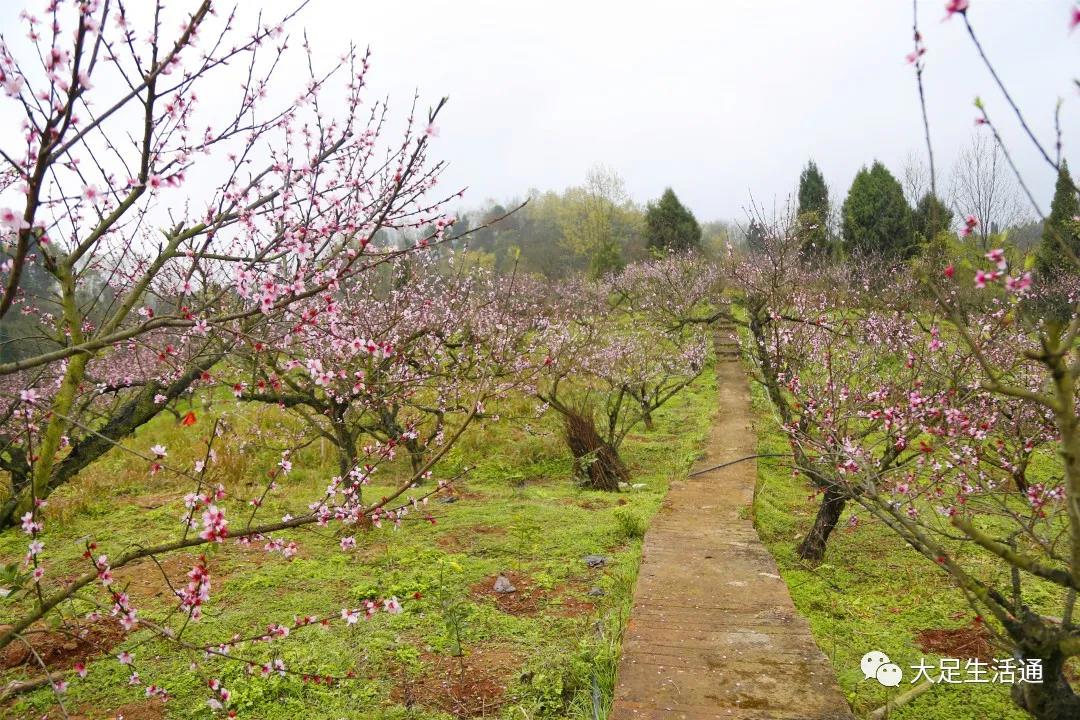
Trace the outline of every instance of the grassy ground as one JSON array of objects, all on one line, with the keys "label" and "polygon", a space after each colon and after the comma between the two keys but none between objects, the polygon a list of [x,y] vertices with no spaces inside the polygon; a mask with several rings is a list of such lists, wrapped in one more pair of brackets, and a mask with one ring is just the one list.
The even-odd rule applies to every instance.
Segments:
[{"label": "grassy ground", "polygon": [[[73,717],[114,717],[119,708],[128,717],[209,717],[207,677],[218,676],[233,693],[232,706],[245,718],[446,718],[458,713],[522,719],[592,717],[594,702],[605,712],[612,690],[619,635],[627,613],[640,556],[641,534],[672,478],[685,474],[699,449],[710,420],[716,392],[714,373],[708,372],[657,414],[655,431],[630,434],[622,452],[641,490],[612,495],[575,488],[556,418],[478,426],[467,433],[439,471],[450,477],[464,464],[475,467],[457,488],[459,502],[430,505],[438,523],[413,522],[396,531],[387,527],[358,535],[356,551],[343,553],[333,532],[302,531],[293,534],[302,549],[293,561],[227,542],[209,555],[215,593],[203,622],[189,626],[184,637],[205,642],[223,639],[222,633],[258,633],[271,621],[290,625],[295,615],[333,615],[368,598],[398,595],[406,609],[399,615],[382,614],[350,628],[302,628],[281,642],[244,651],[257,660],[280,656],[292,670],[356,677],[333,688],[294,677],[249,678],[242,665],[213,659],[191,670],[191,659],[141,631],[90,664],[88,678],[72,682],[65,703]],[[162,475],[149,477],[144,463],[116,455],[91,468],[77,484],[54,495],[47,510],[45,537],[49,578],[55,580],[86,571],[79,540],[89,535],[101,539],[100,551],[114,556],[130,546],[175,537],[187,486]],[[294,457],[294,470],[261,516],[272,520],[318,496],[335,467],[333,456],[315,444]],[[230,440],[221,448],[230,494],[245,499],[258,492],[257,478],[278,460],[276,449]],[[146,562],[119,575],[144,617],[159,616],[170,597],[158,567]],[[160,418],[136,437],[138,447],[166,444],[172,462],[190,461],[203,452],[171,418]],[[145,699],[143,688],[127,686],[127,670],[112,656],[124,648],[134,652],[144,682],[164,685],[174,697],[164,706]],[[39,689],[0,709],[4,717],[38,717],[56,707],[51,692]],[[25,551],[25,535],[11,530],[0,537],[0,561],[18,562]],[[280,421],[272,407],[237,413],[230,420],[274,429]],[[510,600],[489,593],[498,572],[507,572],[519,589]],[[173,582],[181,581],[193,558],[185,555],[162,564]],[[611,561],[601,569],[587,569],[583,556],[605,554]],[[0,682],[31,675],[23,664],[3,672]],[[393,469],[368,493],[379,494],[403,468]],[[17,607],[0,605],[0,619],[17,615]],[[239,502],[229,510],[234,523],[242,523]],[[504,411],[527,413],[532,405],[523,402]],[[202,412],[197,427],[205,429],[212,413]]]},{"label": "grassy ground", "polygon": [[[756,525],[764,542],[775,556],[798,609],[807,617],[819,646],[831,660],[842,688],[857,713],[869,712],[910,687],[911,669],[923,657],[936,668],[939,655],[922,650],[918,638],[921,631],[970,627],[975,613],[940,569],[899,541],[888,528],[848,508],[831,538],[823,564],[809,568],[796,556],[795,545],[811,524],[818,505],[804,481],[791,475],[790,467],[780,460],[759,460],[757,492],[754,507]],[[997,684],[940,684],[889,716],[898,720],[982,720],[989,718],[1008,720],[1027,718],[1009,699],[1008,686]],[[870,650],[882,650],[905,671],[902,686],[888,690],[873,680],[864,680],[859,666],[861,657]],[[754,404],[759,414],[759,452],[778,453],[786,451],[786,442],[769,413],[769,401],[761,386],[754,387]],[[859,515],[856,526],[849,523],[853,514]],[[950,653],[948,657],[969,657]],[[1005,656],[999,649],[994,657]]]}]

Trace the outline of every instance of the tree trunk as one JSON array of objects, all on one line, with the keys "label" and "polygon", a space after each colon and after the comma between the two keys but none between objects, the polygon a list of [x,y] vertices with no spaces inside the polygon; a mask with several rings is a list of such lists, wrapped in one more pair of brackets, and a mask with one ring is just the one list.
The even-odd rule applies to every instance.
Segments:
[{"label": "tree trunk", "polygon": [[351,434],[338,417],[333,420],[335,440],[339,466],[339,474],[345,483],[351,484],[350,474],[356,465],[356,456],[355,445]]},{"label": "tree trunk", "polygon": [[1012,685],[1011,690],[1012,699],[1021,708],[1039,720],[1072,720],[1080,717],[1080,697],[1073,690],[1063,674],[1064,657],[1059,653],[1033,653],[1024,653],[1029,657],[1042,659],[1043,681],[1039,683],[1018,682]]},{"label": "tree trunk", "polygon": [[584,480],[585,486],[593,489],[609,491],[617,491],[620,482],[629,482],[629,473],[619,457],[616,449],[602,438],[597,431],[592,417],[584,413],[574,411],[567,408],[563,412],[565,424],[565,438],[574,457],[575,473]]},{"label": "tree trunk", "polygon": [[[107,422],[94,433],[88,433],[74,440],[67,455],[52,466],[50,476],[46,485],[37,489],[36,496],[43,499],[53,491],[75,478],[85,468],[113,448],[114,444],[131,435],[135,430],[151,420],[161,411],[162,405],[153,401],[156,395],[163,394],[171,401],[188,390],[200,377],[204,370],[208,370],[224,357],[224,353],[216,353],[197,363],[169,385],[164,387],[155,381],[147,384],[112,415]],[[0,530],[16,524],[21,513],[18,508],[30,498],[30,487],[24,487],[22,492],[15,494],[0,507]],[[13,472],[13,479],[18,474]]]},{"label": "tree trunk", "polygon": [[410,463],[413,476],[416,478],[414,482],[418,484],[422,482],[423,478],[416,477],[425,464],[425,455],[423,446],[415,439],[409,439],[404,443],[409,454]]},{"label": "tree trunk", "polygon": [[804,560],[814,563],[820,562],[825,554],[828,538],[836,526],[846,505],[846,497],[839,489],[827,487],[825,491],[812,527],[798,547],[797,554]]},{"label": "tree trunk", "polygon": [[650,431],[654,430],[655,425],[650,411],[648,407],[643,406],[643,411],[642,418],[644,426],[646,431]]}]

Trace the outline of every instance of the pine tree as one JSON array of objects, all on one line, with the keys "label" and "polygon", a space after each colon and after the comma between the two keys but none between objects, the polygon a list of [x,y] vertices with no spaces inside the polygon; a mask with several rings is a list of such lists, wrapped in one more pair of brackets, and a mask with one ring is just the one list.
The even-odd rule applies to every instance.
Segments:
[{"label": "pine tree", "polygon": [[746,230],[745,239],[747,248],[752,252],[763,252],[766,248],[768,237],[768,231],[766,227],[755,219],[751,219]]},{"label": "pine tree", "polygon": [[1080,258],[1080,207],[1080,202],[1076,187],[1071,179],[1066,162],[1062,159],[1049,215],[1044,223],[1043,236],[1037,251],[1036,266],[1039,272],[1045,275],[1055,275],[1065,271],[1080,271],[1070,259],[1066,247],[1074,257]]},{"label": "pine tree", "polygon": [[875,161],[869,170],[864,167],[857,173],[842,208],[842,232],[845,250],[850,254],[872,253],[895,259],[911,257],[917,249],[912,226],[912,211],[906,200],[900,182],[879,162]]},{"label": "pine tree", "polygon": [[823,176],[812,159],[800,175],[798,191],[798,229],[804,255],[827,255],[830,250],[829,236],[827,227],[829,211],[828,189]]},{"label": "pine tree", "polygon": [[914,232],[926,241],[933,240],[939,233],[949,230],[953,219],[953,212],[937,197],[928,191],[922,196],[912,214]]},{"label": "pine tree", "polygon": [[680,251],[695,250],[700,247],[701,229],[692,212],[682,205],[671,188],[666,188],[659,200],[648,204],[646,215],[646,234],[648,247],[666,251]]}]

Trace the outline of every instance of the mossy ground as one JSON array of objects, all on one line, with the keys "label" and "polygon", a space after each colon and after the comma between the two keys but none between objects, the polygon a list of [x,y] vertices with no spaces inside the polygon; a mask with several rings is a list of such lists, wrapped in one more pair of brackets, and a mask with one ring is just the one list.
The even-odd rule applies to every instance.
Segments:
[{"label": "mossy ground", "polygon": [[[210,717],[206,678],[216,676],[234,693],[231,706],[244,718],[446,718],[448,713],[420,702],[406,709],[402,697],[428,697],[420,688],[434,665],[453,655],[459,638],[465,657],[497,657],[505,692],[489,718],[592,718],[594,702],[606,713],[613,686],[619,639],[627,614],[640,557],[642,528],[659,506],[670,480],[686,473],[701,446],[716,401],[715,375],[709,370],[655,415],[656,430],[631,433],[622,452],[641,490],[613,495],[576,488],[557,419],[549,415],[529,422],[490,422],[470,428],[439,469],[439,477],[453,477],[464,465],[472,468],[456,487],[460,502],[429,505],[436,524],[410,519],[400,531],[387,527],[357,534],[357,550],[345,553],[333,531],[309,530],[282,536],[300,543],[300,553],[292,561],[227,542],[209,553],[214,592],[203,621],[185,630],[185,639],[207,642],[260,632],[272,621],[290,625],[296,615],[334,615],[369,598],[397,595],[405,604],[402,615],[381,614],[350,628],[303,628],[282,641],[244,651],[255,658],[281,657],[291,669],[355,677],[331,688],[293,676],[249,677],[241,664],[211,659],[192,669],[192,658],[141,631],[90,664],[88,678],[72,682],[64,700],[70,713],[93,718],[114,716],[117,707],[144,702],[144,688],[127,686],[127,671],[112,655],[124,648],[134,651],[144,683],[164,685],[173,697],[163,708],[165,717]],[[100,551],[114,556],[130,547],[175,537],[188,485],[164,474],[149,477],[145,462],[115,454],[90,469],[78,482],[54,495],[47,510],[45,540],[49,579],[68,577],[88,569],[80,556],[84,537],[98,538]],[[323,488],[337,464],[317,443],[293,457],[294,470],[259,515],[268,520],[303,509]],[[263,474],[277,463],[279,449],[227,443],[221,447],[230,495],[243,499],[257,494]],[[195,428],[185,428],[164,416],[140,431],[134,442],[140,448],[166,444],[171,462],[182,466],[202,454],[195,429],[206,431],[214,410],[202,412]],[[503,570],[528,579],[530,599],[524,612],[506,612],[478,589]],[[49,690],[28,693],[2,710],[8,717],[38,717],[57,708]],[[168,593],[138,598],[143,569],[127,579],[143,616],[161,617]],[[17,529],[0,535],[0,561],[21,561],[27,539]],[[282,420],[267,408],[256,411],[232,410],[234,426],[245,422],[273,429]],[[389,468],[367,492],[376,497],[406,472],[404,465]],[[523,399],[499,409],[507,416],[529,416],[535,404]],[[583,556],[605,554],[611,562],[602,569],[587,569]],[[243,525],[247,511],[237,501],[229,508],[233,525]],[[24,666],[0,675],[0,682],[31,675]],[[17,605],[0,605],[0,620],[17,616]],[[593,586],[605,591],[600,597],[586,595]]]}]

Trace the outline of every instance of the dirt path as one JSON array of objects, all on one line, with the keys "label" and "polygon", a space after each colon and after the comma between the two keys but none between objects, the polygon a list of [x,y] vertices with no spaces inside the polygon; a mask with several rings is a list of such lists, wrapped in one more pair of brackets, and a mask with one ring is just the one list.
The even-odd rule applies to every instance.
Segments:
[{"label": "dirt path", "polygon": [[[853,716],[838,688],[830,664],[814,642],[806,620],[797,613],[773,559],[759,539],[749,517],[756,475],[753,460],[675,482],[646,536],[643,559],[617,677],[615,700],[609,720],[703,720],[707,718],[850,720]],[[719,408],[703,458],[696,467],[703,469],[755,453],[756,446],[746,373],[738,361],[730,325],[718,329]]]}]

